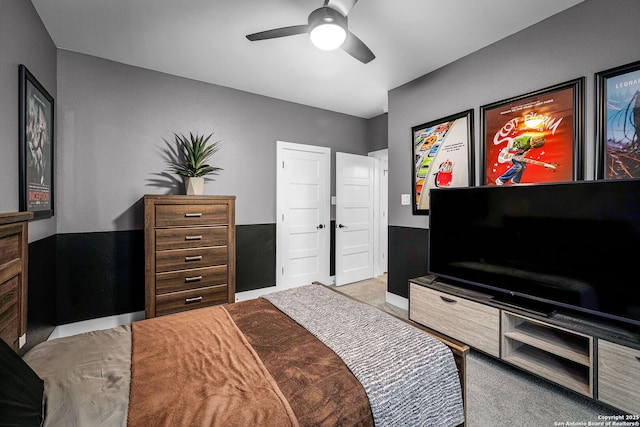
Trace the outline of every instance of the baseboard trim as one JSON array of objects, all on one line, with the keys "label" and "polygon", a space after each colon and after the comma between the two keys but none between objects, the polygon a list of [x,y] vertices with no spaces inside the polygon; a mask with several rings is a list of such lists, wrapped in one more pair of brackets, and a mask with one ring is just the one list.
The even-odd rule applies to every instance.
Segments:
[{"label": "baseboard trim", "polygon": [[408,310],[408,299],[398,295],[392,293],[387,291],[385,297],[386,302],[402,309],[407,310]]},{"label": "baseboard trim", "polygon": [[55,327],[48,340],[99,330],[107,329],[118,326],[131,324],[132,322],[145,319],[145,311],[136,311],[138,312],[127,313],[111,316],[93,319],[60,325]]},{"label": "baseboard trim", "polygon": [[236,292],[235,297],[235,302],[245,301],[248,300],[258,298],[264,295],[274,292],[279,291],[284,289],[277,286],[269,286],[271,287],[262,288],[248,291]]}]

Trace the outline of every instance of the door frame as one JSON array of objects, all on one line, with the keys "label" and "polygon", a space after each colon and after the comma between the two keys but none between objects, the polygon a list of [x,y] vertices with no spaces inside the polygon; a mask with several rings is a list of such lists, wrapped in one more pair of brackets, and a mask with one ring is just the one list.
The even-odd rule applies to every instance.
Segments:
[{"label": "door frame", "polygon": [[388,271],[388,149],[382,149],[373,152],[369,152],[368,156],[376,159],[374,185],[374,277],[378,277]]}]

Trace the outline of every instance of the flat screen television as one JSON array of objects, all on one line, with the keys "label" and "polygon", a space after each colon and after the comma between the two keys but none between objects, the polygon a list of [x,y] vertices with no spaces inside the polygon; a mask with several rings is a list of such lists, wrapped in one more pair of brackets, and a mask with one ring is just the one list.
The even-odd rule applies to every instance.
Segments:
[{"label": "flat screen television", "polygon": [[491,290],[497,301],[513,298],[521,305],[538,304],[554,310],[576,311],[640,327],[640,299],[636,296],[640,288],[640,180],[600,180],[569,183],[434,189],[430,193],[428,271],[437,277]]}]

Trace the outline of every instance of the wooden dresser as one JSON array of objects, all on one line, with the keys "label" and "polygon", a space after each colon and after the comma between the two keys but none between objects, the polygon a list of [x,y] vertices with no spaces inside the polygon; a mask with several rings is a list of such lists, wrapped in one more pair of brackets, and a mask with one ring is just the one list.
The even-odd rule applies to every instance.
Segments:
[{"label": "wooden dresser", "polygon": [[0,338],[9,344],[16,351],[26,343],[27,314],[28,234],[28,222],[34,215],[30,212],[20,212],[16,213],[6,213],[0,214]]},{"label": "wooden dresser", "polygon": [[169,314],[203,307],[235,302],[235,196],[144,195],[145,227],[145,314],[147,318]]}]

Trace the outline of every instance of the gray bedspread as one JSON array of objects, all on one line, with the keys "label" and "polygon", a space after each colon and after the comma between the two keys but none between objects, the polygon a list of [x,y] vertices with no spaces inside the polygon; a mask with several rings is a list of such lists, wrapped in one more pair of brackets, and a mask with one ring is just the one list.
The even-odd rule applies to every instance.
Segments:
[{"label": "gray bedspread", "polygon": [[24,359],[44,381],[47,412],[44,427],[85,427],[117,427],[126,426],[129,399],[131,356],[131,335],[129,326],[121,326],[110,329],[92,332],[56,339],[41,343],[25,354]]},{"label": "gray bedspread", "polygon": [[317,337],[342,358],[364,387],[369,399],[376,426],[454,426],[464,422],[464,417],[461,388],[453,355],[450,349],[440,341],[416,328],[373,307],[352,300],[320,285],[309,285],[265,295],[266,299]]}]

